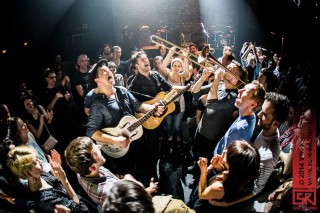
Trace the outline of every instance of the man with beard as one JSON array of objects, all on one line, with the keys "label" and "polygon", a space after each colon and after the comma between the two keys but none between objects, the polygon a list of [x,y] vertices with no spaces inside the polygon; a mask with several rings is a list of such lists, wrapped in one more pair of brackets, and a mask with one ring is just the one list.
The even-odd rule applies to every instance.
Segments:
[{"label": "man with beard", "polygon": [[279,137],[279,133],[278,128],[282,122],[286,120],[287,115],[289,111],[289,101],[287,97],[281,94],[274,92],[266,93],[265,99],[260,112],[258,114],[258,121],[257,126],[262,129],[253,144],[258,150],[261,158],[260,161],[260,172],[258,177],[255,181],[255,183],[253,191],[245,195],[241,198],[232,202],[227,203],[223,202],[215,202],[215,205],[220,206],[226,207],[241,202],[245,201],[255,196],[260,193],[265,187],[268,179],[275,167],[279,159],[280,149]]},{"label": "man with beard", "polygon": [[[134,78],[133,78],[128,87],[129,91],[141,102],[151,101],[157,99],[156,96],[161,92],[166,92],[172,89],[181,90],[185,88],[185,86],[172,85],[162,77],[162,76],[159,72],[151,70],[150,62],[147,56],[144,52],[138,52],[132,56],[131,61],[131,66],[136,68],[138,71]],[[140,141],[136,141],[135,145],[140,147],[136,149],[140,151],[136,153],[138,161],[136,166],[138,167],[137,172],[138,172],[137,179],[141,178],[141,180],[144,185],[148,184],[152,177],[157,178],[157,163],[160,157],[160,146],[163,146],[162,139],[165,134],[165,122],[161,122],[154,128],[149,129],[144,127],[143,130],[144,134]]]}]

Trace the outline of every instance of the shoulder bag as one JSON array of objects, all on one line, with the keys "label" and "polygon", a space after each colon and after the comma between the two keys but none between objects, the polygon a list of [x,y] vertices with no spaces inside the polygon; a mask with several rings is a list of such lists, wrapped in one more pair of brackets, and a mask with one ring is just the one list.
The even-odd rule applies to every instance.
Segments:
[{"label": "shoulder bag", "polygon": [[55,139],[51,134],[44,121],[44,125],[49,135],[49,137],[43,145],[41,145],[41,147],[48,155],[51,151],[55,146],[58,142],[59,141]]}]

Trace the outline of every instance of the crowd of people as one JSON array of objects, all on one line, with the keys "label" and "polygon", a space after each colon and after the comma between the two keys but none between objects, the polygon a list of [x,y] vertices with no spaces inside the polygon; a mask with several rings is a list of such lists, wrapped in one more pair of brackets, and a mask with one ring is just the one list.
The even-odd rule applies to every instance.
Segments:
[{"label": "crowd of people", "polygon": [[[194,42],[177,52],[176,47],[164,48],[160,43],[158,56],[152,59],[143,51],[133,47],[130,59],[122,59],[120,46],[104,45],[102,54],[98,61],[90,61],[86,54],[80,54],[71,68],[66,66],[60,55],[56,55],[53,62],[44,68],[41,77],[44,83],[33,82],[27,85],[25,80],[19,86],[15,104],[1,103],[1,164],[0,197],[1,207],[8,212],[192,212],[222,211],[226,209],[247,212],[276,212],[290,210],[289,194],[284,194],[277,199],[278,193],[290,193],[293,162],[292,150],[299,145],[296,139],[314,116],[318,120],[311,83],[312,67],[309,60],[290,63],[287,56],[265,51],[253,42],[245,42],[239,54],[226,45],[216,63],[206,58],[201,62],[195,63],[202,52]],[[190,197],[184,197],[182,183],[189,172],[194,179],[187,185],[191,190]],[[50,152],[42,147],[50,135],[59,141]],[[266,195],[271,195],[262,202],[256,200]],[[317,124],[314,128],[318,137],[319,129]],[[282,164],[281,174],[276,174]],[[317,149],[320,144],[317,136]]]}]

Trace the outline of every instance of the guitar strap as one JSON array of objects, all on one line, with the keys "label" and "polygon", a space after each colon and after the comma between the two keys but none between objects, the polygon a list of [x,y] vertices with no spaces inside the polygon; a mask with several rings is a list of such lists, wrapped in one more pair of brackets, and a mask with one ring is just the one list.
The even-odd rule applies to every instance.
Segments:
[{"label": "guitar strap", "polygon": [[[161,88],[156,90],[160,90],[156,92],[158,93],[157,94],[162,91],[165,91],[158,79],[156,75],[151,72],[150,73],[150,79],[152,79],[152,80],[157,86],[158,87],[154,86],[156,88]],[[132,94],[147,98],[148,99],[153,99],[156,98],[149,95],[145,94],[144,94],[129,90]],[[131,81],[130,86],[134,80],[137,76],[136,74],[133,79]]]},{"label": "guitar strap", "polygon": [[116,100],[123,113],[123,115],[132,115],[133,113],[131,109],[124,103],[124,94],[122,94],[121,89],[116,86],[114,86],[116,90]]},{"label": "guitar strap", "polygon": [[154,79],[153,80],[160,89],[160,91],[158,91],[158,93],[162,91],[166,91],[165,90],[162,86],[162,85],[159,81],[158,76],[157,78],[156,74],[152,74],[154,73],[150,74],[150,75],[152,78],[150,79]]},{"label": "guitar strap", "polygon": [[132,92],[133,96],[135,94],[141,96],[143,96],[149,99],[153,99],[156,97],[152,97],[152,96],[139,93],[138,92],[130,91],[131,94]]}]

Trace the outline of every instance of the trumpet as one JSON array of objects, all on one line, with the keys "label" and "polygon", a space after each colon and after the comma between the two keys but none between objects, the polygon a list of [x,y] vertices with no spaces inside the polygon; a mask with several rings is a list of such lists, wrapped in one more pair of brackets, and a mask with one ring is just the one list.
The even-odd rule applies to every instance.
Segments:
[{"label": "trumpet", "polygon": [[[184,58],[186,58],[193,63],[204,69],[205,68],[209,66],[216,70],[220,67],[221,68],[232,75],[236,78],[242,83],[238,86],[234,85],[235,89],[236,88],[243,84],[245,85],[246,83],[240,79],[240,77],[235,74],[231,71],[219,61],[213,57],[211,53],[210,52],[210,47],[211,46],[207,45],[201,51],[199,56],[190,52],[189,51],[187,56],[181,53],[180,50],[185,51],[183,52],[187,51],[179,46],[178,46],[173,43],[166,40],[160,37],[155,35],[151,35],[150,38],[150,42],[156,44],[157,46],[161,46],[169,50],[173,47],[176,49],[174,53]],[[240,63],[236,62],[237,66],[238,65]],[[194,59],[190,58],[190,56],[194,58]],[[193,60],[196,59],[197,61]]]}]

